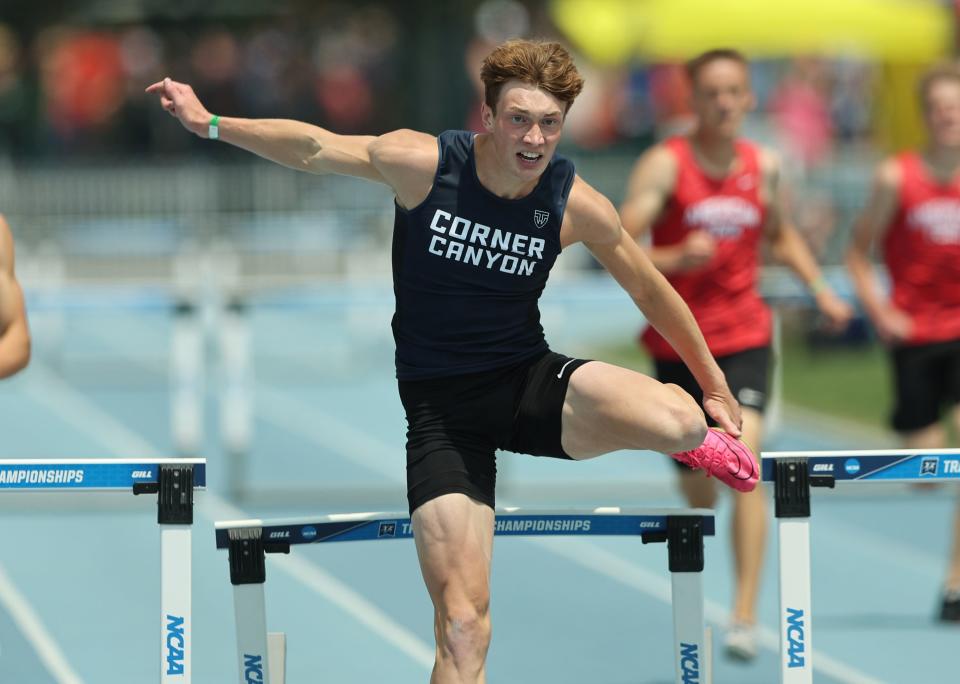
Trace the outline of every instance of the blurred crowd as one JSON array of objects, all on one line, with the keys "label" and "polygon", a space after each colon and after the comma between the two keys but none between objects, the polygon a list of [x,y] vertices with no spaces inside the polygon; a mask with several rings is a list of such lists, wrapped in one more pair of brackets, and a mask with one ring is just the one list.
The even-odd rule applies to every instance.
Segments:
[{"label": "blurred crowd", "polygon": [[[344,133],[374,133],[398,127],[479,127],[479,62],[492,44],[518,35],[557,36],[546,13],[537,13],[515,0],[485,0],[466,19],[468,40],[436,40],[436,60],[466,67],[454,78],[410,55],[426,48],[405,30],[404,6],[397,3],[318,3],[307,11],[284,11],[232,21],[51,24],[30,31],[0,22],[0,157],[66,161],[81,158],[187,154],[198,143],[174,130],[142,92],[145,86],[167,74],[193,85],[213,112],[254,117],[287,117],[311,121]],[[756,120],[798,167],[807,168],[828,159],[835,144],[861,144],[870,142],[874,120],[876,66],[863,61],[803,57],[756,62],[751,65],[759,103]],[[687,84],[680,64],[632,64],[600,69],[581,57],[578,61],[588,86],[570,115],[567,142],[586,149],[604,149],[630,142],[636,148],[688,124]],[[437,115],[421,122],[424,98],[436,98],[428,105]],[[465,90],[471,82],[475,85],[473,102],[451,95]]]},{"label": "blurred crowd", "polygon": [[395,14],[382,4],[324,5],[303,22],[290,13],[232,24],[164,25],[135,24],[119,26],[48,25],[30,36],[10,25],[0,24],[0,155],[19,157],[109,157],[148,152],[162,155],[189,153],[192,141],[160,118],[162,114],[143,92],[146,86],[166,75],[191,83],[214,111],[256,117],[287,117],[318,122],[346,133],[384,129],[397,123],[388,103],[396,89],[398,28]]}]

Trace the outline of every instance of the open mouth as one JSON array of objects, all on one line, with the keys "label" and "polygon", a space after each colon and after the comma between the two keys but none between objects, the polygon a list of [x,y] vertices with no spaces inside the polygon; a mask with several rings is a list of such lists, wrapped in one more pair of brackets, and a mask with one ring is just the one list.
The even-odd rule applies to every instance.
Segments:
[{"label": "open mouth", "polygon": [[520,160],[522,164],[530,166],[536,165],[539,162],[543,155],[541,154],[530,152],[522,151],[517,153],[517,156]]}]

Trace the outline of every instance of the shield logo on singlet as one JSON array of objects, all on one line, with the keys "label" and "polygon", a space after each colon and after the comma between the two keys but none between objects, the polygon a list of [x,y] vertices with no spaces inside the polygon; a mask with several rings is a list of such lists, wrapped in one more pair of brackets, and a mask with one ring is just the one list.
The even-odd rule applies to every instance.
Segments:
[{"label": "shield logo on singlet", "polygon": [[549,219],[549,212],[538,209],[534,211],[534,221],[537,228],[543,228],[546,224]]}]

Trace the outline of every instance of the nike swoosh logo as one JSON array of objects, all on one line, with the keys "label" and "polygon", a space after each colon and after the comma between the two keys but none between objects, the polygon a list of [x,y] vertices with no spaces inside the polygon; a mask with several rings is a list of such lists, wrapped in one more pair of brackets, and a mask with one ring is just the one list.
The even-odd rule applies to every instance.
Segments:
[{"label": "nike swoosh logo", "polygon": [[575,359],[571,359],[563,365],[556,377],[559,379],[562,378],[563,373],[566,368],[572,363],[577,360]]}]

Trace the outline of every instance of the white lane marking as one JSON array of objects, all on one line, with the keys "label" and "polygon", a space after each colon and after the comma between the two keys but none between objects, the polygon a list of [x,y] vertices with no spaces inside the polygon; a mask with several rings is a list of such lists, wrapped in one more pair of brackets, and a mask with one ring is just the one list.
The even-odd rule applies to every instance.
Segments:
[{"label": "white lane marking", "polygon": [[18,628],[26,638],[47,670],[59,684],[83,684],[83,681],[70,665],[56,640],[51,636],[38,615],[26,598],[13,582],[2,564],[0,564],[0,601]]}]

